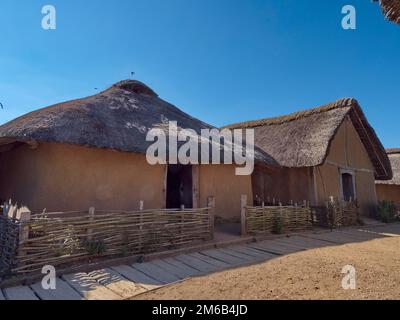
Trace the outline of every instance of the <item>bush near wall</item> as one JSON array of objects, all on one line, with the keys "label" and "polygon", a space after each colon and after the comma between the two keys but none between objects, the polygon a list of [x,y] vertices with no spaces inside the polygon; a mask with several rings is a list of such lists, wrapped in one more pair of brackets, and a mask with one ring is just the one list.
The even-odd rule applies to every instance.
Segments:
[{"label": "bush near wall", "polygon": [[382,201],[380,202],[379,203],[378,212],[378,216],[379,220],[385,223],[390,223],[398,221],[400,221],[400,205],[393,203],[395,202],[387,201]]}]

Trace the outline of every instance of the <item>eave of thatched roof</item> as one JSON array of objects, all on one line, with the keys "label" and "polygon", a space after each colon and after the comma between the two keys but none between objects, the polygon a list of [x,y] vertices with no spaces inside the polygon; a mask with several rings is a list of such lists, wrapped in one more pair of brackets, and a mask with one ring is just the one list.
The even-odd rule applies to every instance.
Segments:
[{"label": "eave of thatched roof", "polygon": [[[0,146],[16,142],[23,142],[33,145],[46,142],[63,143],[90,147],[111,149],[124,152],[145,153],[152,142],[146,142],[146,136],[149,130],[155,128],[165,128],[169,121],[177,121],[179,128],[192,129],[200,134],[201,129],[213,128],[212,126],[185,113],[173,105],[159,98],[153,90],[143,83],[133,80],[126,80],[117,83],[99,94],[81,99],[65,102],[34,111],[0,126]],[[279,166],[271,157],[261,150],[256,150],[256,161],[273,167]]]},{"label": "eave of thatched roof", "polygon": [[398,24],[400,24],[400,0],[379,0],[382,10],[384,14],[387,19]]},{"label": "eave of thatched roof", "polygon": [[397,185],[400,186],[400,149],[387,149],[387,153],[392,166],[393,174],[393,179],[386,181],[376,181],[377,184],[393,185]]},{"label": "eave of thatched roof", "polygon": [[347,116],[349,116],[362,141],[375,169],[375,177],[379,180],[387,180],[392,178],[392,171],[388,157],[374,130],[370,125],[357,101],[353,99],[345,98],[318,108],[301,111],[284,116],[234,124],[226,127],[231,129],[238,128],[255,128],[255,142],[257,146],[270,155],[282,166],[291,168],[298,167],[310,167],[320,165],[324,163],[329,152],[331,143],[339,128]]}]

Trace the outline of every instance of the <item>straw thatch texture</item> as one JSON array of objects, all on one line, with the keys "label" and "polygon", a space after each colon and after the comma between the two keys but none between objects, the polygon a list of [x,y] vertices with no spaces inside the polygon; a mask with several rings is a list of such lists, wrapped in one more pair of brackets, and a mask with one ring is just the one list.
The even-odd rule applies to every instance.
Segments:
[{"label": "straw thatch texture", "polygon": [[384,13],[386,18],[389,20],[398,24],[400,24],[400,0],[380,0],[380,4],[383,12]]},{"label": "straw thatch texture", "polygon": [[393,172],[393,178],[392,180],[384,181],[376,181],[377,184],[394,185],[396,185],[400,186],[400,149],[388,149],[387,151],[391,164]]},{"label": "straw thatch texture", "polygon": [[[126,152],[145,153],[152,142],[146,142],[146,136],[149,130],[155,128],[165,129],[169,121],[176,121],[179,128],[192,129],[200,134],[201,129],[213,128],[212,126],[190,116],[171,104],[159,98],[157,94],[147,86],[139,81],[127,80],[115,84],[110,88],[96,95],[81,99],[62,103],[31,112],[8,123],[0,126],[0,146],[20,141],[32,144],[44,142],[52,142],[73,144],[82,146],[111,149]],[[259,150],[256,150],[256,160],[274,166],[278,166],[271,157]]]},{"label": "straw thatch texture", "polygon": [[375,168],[375,175],[377,179],[387,180],[393,178],[389,160],[383,147],[373,128],[371,127],[356,99],[342,99],[321,107],[303,111],[280,117],[241,123],[228,126],[228,128],[254,128],[256,146],[260,148],[275,159],[282,166],[292,168],[317,166],[323,164],[329,152],[331,142],[345,118],[349,116]]}]

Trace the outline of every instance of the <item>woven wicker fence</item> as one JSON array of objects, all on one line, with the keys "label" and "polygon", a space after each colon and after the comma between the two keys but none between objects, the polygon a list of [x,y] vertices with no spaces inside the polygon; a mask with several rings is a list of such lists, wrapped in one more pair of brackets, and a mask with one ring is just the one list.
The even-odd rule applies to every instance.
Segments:
[{"label": "woven wicker fence", "polygon": [[[92,208],[87,212],[49,213],[38,215],[33,215],[25,221],[15,223],[19,235],[16,247],[14,242],[10,240],[4,247],[4,252],[14,252],[12,267],[12,274],[16,275],[38,273],[44,265],[49,265],[67,267],[74,264],[89,262],[93,260],[144,254],[178,248],[199,241],[213,239],[213,216],[210,212],[210,208],[184,210],[153,210],[126,212],[120,211],[116,212],[96,211]],[[10,236],[13,241],[15,236]]]},{"label": "woven wicker fence", "polygon": [[359,208],[356,201],[347,202],[332,198],[327,202],[325,207],[313,208],[314,215],[313,216],[313,220],[315,224],[324,227],[328,227],[332,229],[337,228],[349,226],[354,226],[359,224],[360,218]]},{"label": "woven wicker fence", "polygon": [[308,206],[295,206],[273,206],[251,207],[246,207],[246,233],[252,235],[274,233],[282,233],[302,231],[309,229],[312,225],[311,220],[311,208]]},{"label": "woven wicker fence", "polygon": [[2,277],[4,277],[10,274],[11,270],[15,265],[16,253],[17,253],[16,249],[18,245],[19,224],[16,220],[7,216],[0,214],[0,282]]}]

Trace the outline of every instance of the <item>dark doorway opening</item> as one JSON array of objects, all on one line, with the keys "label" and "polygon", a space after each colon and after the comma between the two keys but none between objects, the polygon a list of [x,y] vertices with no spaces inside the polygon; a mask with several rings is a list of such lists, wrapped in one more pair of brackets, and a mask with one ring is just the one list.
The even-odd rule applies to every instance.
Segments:
[{"label": "dark doorway opening", "polygon": [[352,175],[348,173],[343,173],[342,176],[343,197],[344,198],[343,200],[348,202],[349,201],[353,201],[355,200],[354,179],[353,175]]},{"label": "dark doorway opening", "polygon": [[192,165],[168,165],[167,182],[167,192],[166,205],[167,209],[175,209],[180,208],[183,204],[185,208],[193,208],[193,188]]}]

